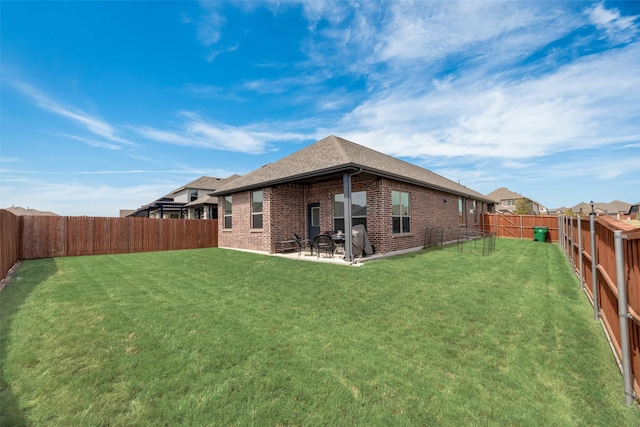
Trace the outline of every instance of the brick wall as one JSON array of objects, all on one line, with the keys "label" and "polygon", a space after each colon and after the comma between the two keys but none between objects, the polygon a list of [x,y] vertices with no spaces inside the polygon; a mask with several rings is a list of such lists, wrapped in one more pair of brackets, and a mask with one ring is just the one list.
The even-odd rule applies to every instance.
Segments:
[{"label": "brick wall", "polygon": [[[353,176],[352,181],[352,192],[367,191],[367,229],[369,238],[377,252],[384,253],[423,246],[425,242],[425,230],[430,227],[459,228],[458,205],[458,196],[392,180],[367,176]],[[274,252],[278,249],[278,242],[293,239],[293,232],[307,239],[307,206],[311,203],[320,203],[320,227],[322,232],[334,229],[333,210],[334,195],[343,193],[343,179],[308,185],[289,184],[264,189],[263,230],[250,230],[250,192],[233,194],[233,230],[224,230],[222,214],[220,214],[219,246]],[[391,194],[393,190],[408,192],[410,197],[411,234],[392,235],[391,207]],[[473,212],[470,212],[472,201],[468,199],[464,213],[469,228],[480,228],[481,224],[475,224]],[[482,213],[486,212],[486,204],[477,201],[478,221],[482,220]],[[219,205],[224,207],[224,199],[220,198]]]},{"label": "brick wall", "polygon": [[251,191],[232,194],[232,226],[231,230],[224,229],[224,197],[219,197],[219,206],[222,206],[219,217],[219,226],[218,241],[220,247],[227,247],[252,250],[264,251],[268,250],[270,243],[270,226],[271,222],[267,220],[270,211],[272,190],[271,188],[264,188],[263,215],[263,229],[251,229]]},{"label": "brick wall", "polygon": [[271,239],[268,245],[263,249],[275,253],[278,249],[278,242],[285,240],[292,240],[294,233],[304,238],[306,231],[306,219],[305,186],[294,184],[289,184],[276,187],[272,189],[270,200],[270,208],[268,217],[271,228]]}]

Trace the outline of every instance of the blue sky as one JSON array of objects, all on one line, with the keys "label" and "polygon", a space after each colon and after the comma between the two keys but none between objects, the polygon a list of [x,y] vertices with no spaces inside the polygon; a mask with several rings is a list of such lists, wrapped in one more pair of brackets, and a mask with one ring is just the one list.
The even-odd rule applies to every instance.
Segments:
[{"label": "blue sky", "polygon": [[422,166],[484,194],[504,186],[550,207],[571,206],[581,202],[640,201],[640,2],[528,2],[506,1],[452,2],[280,1],[239,2],[1,2],[0,207],[22,206],[69,215],[117,216],[120,209],[140,207],[201,176],[225,177],[233,173],[244,174],[333,134]]}]

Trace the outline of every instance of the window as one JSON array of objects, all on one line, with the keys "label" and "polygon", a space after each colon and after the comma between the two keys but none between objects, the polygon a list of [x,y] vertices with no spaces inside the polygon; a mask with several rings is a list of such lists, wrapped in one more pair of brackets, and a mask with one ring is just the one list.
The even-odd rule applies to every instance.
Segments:
[{"label": "window", "polygon": [[320,227],[320,208],[318,207],[312,207],[311,210],[311,227]]},{"label": "window", "polygon": [[224,201],[224,221],[223,228],[226,229],[231,229],[232,227],[232,196],[225,196]]},{"label": "window", "polygon": [[410,233],[410,220],[409,197],[409,193],[397,191],[392,191],[392,230],[393,234],[397,234]]},{"label": "window", "polygon": [[[352,208],[352,226],[362,224],[366,227],[366,210],[367,206],[366,199],[366,191],[361,192],[353,192],[351,196]],[[336,194],[334,197],[334,230],[345,230],[344,209],[344,194]]]},{"label": "window", "polygon": [[473,210],[474,220],[474,224],[477,224],[478,222],[477,202],[475,199],[473,202]]},{"label": "window", "polygon": [[459,197],[459,223],[460,225],[464,225],[465,221],[464,220],[464,201],[462,197]]},{"label": "window", "polygon": [[189,192],[189,201],[191,202],[197,200],[198,196],[198,190],[190,189]]},{"label": "window", "polygon": [[251,193],[251,228],[256,229],[263,229],[263,191],[261,190],[259,191],[255,191]]}]

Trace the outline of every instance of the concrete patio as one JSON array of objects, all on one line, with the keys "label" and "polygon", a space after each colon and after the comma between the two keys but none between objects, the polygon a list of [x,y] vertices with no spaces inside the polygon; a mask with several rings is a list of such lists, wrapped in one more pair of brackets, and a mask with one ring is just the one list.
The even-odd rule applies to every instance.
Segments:
[{"label": "concrete patio", "polygon": [[308,249],[304,250],[300,253],[297,251],[288,251],[284,253],[270,253],[262,251],[258,251],[232,248],[221,248],[226,249],[272,256],[295,260],[311,262],[318,262],[335,264],[340,265],[354,266],[356,267],[361,266],[366,262],[377,260],[390,257],[418,251],[424,249],[421,247],[391,252],[382,254],[378,253],[364,257],[356,257],[353,263],[346,262],[344,259],[344,254],[340,252],[335,253],[333,257],[327,255],[323,253],[318,257],[316,253],[312,255]]}]

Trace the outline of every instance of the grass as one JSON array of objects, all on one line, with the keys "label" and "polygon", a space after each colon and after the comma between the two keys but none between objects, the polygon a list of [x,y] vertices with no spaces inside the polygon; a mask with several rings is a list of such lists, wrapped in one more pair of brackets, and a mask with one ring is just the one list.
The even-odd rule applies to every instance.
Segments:
[{"label": "grass", "polygon": [[624,407],[622,380],[599,323],[592,321],[592,311],[556,244],[498,239],[495,253],[486,257],[452,251],[426,251],[368,263],[359,268],[306,262],[217,249],[50,259],[23,262],[7,288],[0,293],[1,327],[0,354],[1,370],[0,425],[48,426],[214,425],[237,426],[473,425],[528,426],[639,426],[640,416],[636,407]]}]

